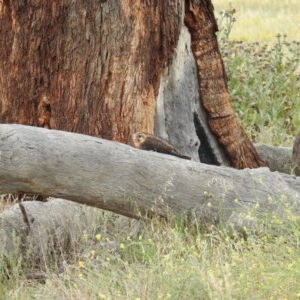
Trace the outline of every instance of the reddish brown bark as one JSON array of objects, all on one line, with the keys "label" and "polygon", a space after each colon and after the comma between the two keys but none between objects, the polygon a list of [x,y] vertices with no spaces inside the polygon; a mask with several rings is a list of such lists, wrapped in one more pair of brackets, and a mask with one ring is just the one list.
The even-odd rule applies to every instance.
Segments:
[{"label": "reddish brown bark", "polygon": [[[84,133],[127,143],[131,141],[131,133],[138,131],[153,132],[156,101],[161,76],[164,69],[170,63],[180,32],[183,1],[135,1],[131,0],[119,1],[74,1],[68,0],[54,1],[17,1],[7,0],[0,3],[0,123],[18,123]],[[225,149],[233,166],[237,168],[252,167],[263,165],[251,143],[237,122],[229,100],[224,68],[218,48],[215,33],[217,29],[211,1],[186,1],[186,12],[185,21],[191,33],[193,51],[197,62],[200,93],[203,105],[208,114],[208,124]]]},{"label": "reddish brown bark", "polygon": [[0,123],[18,123],[84,133],[124,142],[128,142],[133,131],[153,131],[155,104],[161,73],[170,60],[178,38],[182,12],[182,6],[179,0],[171,1],[87,1],[79,0],[74,2],[69,0],[51,1],[11,1],[7,0],[0,3]]},{"label": "reddish brown bark", "polygon": [[216,33],[218,29],[214,15],[213,8],[211,1],[203,0],[185,0],[185,22],[191,34],[192,42],[192,50],[197,64],[199,85],[199,91],[202,104],[207,112],[207,119],[208,125],[211,130],[217,137],[219,142],[224,148],[233,167],[240,169],[245,168],[253,168],[267,165],[258,155],[253,145],[236,119],[230,100],[227,84],[227,80],[222,59],[219,50],[217,42]]}]

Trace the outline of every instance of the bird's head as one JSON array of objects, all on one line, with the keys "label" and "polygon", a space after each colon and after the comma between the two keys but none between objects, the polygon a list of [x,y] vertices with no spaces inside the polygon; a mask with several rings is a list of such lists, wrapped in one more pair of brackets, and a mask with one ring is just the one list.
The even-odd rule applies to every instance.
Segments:
[{"label": "bird's head", "polygon": [[133,140],[135,147],[137,147],[141,145],[145,140],[146,138],[146,134],[145,134],[141,132],[136,132],[138,133],[133,134]]}]

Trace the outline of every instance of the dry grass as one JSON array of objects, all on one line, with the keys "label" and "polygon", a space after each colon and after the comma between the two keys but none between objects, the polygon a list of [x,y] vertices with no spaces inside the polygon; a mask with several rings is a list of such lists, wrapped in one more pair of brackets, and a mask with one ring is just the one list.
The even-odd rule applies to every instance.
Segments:
[{"label": "dry grass", "polygon": [[300,40],[299,22],[300,12],[300,2],[297,0],[287,0],[283,1],[277,0],[250,0],[252,1],[234,0],[230,1],[226,0],[212,0],[215,8],[215,15],[218,15],[219,12],[230,7],[234,7],[237,11],[236,15],[237,23],[232,32],[231,38],[235,40],[241,40],[247,42],[259,41],[264,42],[269,42],[273,40],[277,33],[286,34],[293,40]]},{"label": "dry grass", "polygon": [[[75,256],[72,263],[65,262],[62,269],[58,272],[56,267],[48,263],[48,271],[45,272],[46,282],[41,284],[36,281],[30,281],[16,275],[15,281],[16,287],[11,286],[6,294],[9,299],[191,299],[297,299],[300,295],[299,291],[300,273],[300,258],[299,251],[300,233],[297,223],[299,218],[292,214],[285,222],[270,218],[269,225],[284,228],[284,235],[276,237],[260,236],[249,234],[247,241],[237,236],[228,235],[226,231],[215,228],[208,233],[193,231],[179,224],[167,225],[154,220],[141,225],[140,235],[133,239],[119,232],[129,221],[125,218],[107,213],[105,217],[106,222],[113,217],[115,227],[109,236],[95,234],[82,234],[82,251]],[[103,215],[99,213],[98,221],[90,224],[95,227],[105,226]],[[117,248],[106,247],[105,243],[116,239],[120,242]]]}]

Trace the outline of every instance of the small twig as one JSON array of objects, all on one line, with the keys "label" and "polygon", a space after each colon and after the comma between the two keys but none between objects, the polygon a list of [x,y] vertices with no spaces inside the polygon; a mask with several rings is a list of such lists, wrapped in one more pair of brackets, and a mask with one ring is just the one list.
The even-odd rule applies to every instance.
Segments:
[{"label": "small twig", "polygon": [[21,211],[23,216],[23,219],[24,221],[27,226],[26,236],[28,236],[31,231],[31,228],[27,213],[26,212],[25,208],[22,202],[20,202],[19,205]]}]

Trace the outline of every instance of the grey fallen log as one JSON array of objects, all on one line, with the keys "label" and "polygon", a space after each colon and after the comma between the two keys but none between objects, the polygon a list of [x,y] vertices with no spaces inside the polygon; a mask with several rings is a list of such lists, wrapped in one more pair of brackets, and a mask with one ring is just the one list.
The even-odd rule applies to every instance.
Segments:
[{"label": "grey fallen log", "polygon": [[45,260],[46,253],[53,248],[66,249],[78,240],[84,229],[86,229],[88,222],[88,210],[82,209],[82,205],[61,199],[57,199],[48,202],[29,201],[22,203],[29,221],[30,229],[24,220],[24,217],[18,204],[15,205],[0,214],[0,251],[1,255],[5,254],[11,257],[18,257],[22,254],[28,255],[30,253],[35,260]]},{"label": "grey fallen log", "polygon": [[31,201],[26,201],[22,203],[29,225],[25,222],[23,213],[18,203],[0,213],[0,261],[6,256],[10,261],[16,261],[20,262],[21,257],[23,262],[30,261],[35,268],[29,271],[29,276],[36,279],[43,277],[37,269],[44,269],[49,259],[58,259],[62,259],[68,253],[74,253],[71,251],[80,251],[79,245],[84,246],[79,242],[84,236],[84,241],[93,241],[96,233],[103,235],[104,238],[100,241],[101,248],[110,251],[116,251],[119,245],[118,236],[122,238],[134,237],[137,224],[133,224],[124,218],[119,218],[118,223],[122,222],[122,230],[117,226],[118,232],[116,236],[114,233],[115,229],[104,226],[103,217],[103,211],[84,205],[61,199],[55,198],[47,202]]},{"label": "grey fallen log", "polygon": [[251,225],[256,222],[246,216],[255,209],[258,218],[269,212],[276,212],[280,217],[284,217],[284,211],[281,207],[281,199],[285,199],[298,214],[300,199],[300,178],[275,172],[270,172],[268,168],[237,170],[225,167],[217,167],[180,159],[172,156],[135,149],[127,145],[79,134],[19,125],[0,125],[0,193],[22,192],[57,197],[100,208],[137,219],[141,215],[156,214],[163,217],[176,216],[195,217],[208,224],[214,223],[237,226]]},{"label": "grey fallen log", "polygon": [[268,145],[260,144],[255,144],[255,147],[258,153],[262,159],[266,162],[268,166],[271,171],[277,171],[282,173],[291,174],[292,172],[293,167],[292,158],[292,148],[290,147],[276,147]]}]

